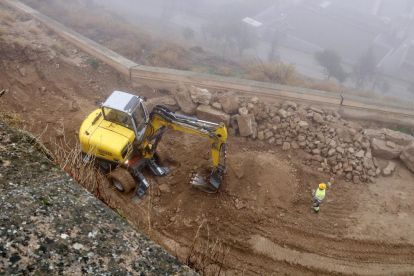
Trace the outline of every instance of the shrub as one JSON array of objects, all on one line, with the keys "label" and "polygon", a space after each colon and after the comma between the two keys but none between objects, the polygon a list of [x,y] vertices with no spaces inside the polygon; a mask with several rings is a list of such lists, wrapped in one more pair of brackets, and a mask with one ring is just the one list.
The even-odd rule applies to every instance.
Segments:
[{"label": "shrub", "polygon": [[151,61],[152,65],[159,67],[171,68],[176,69],[185,70],[189,68],[188,61],[191,55],[187,47],[183,44],[176,42],[166,41],[152,52],[152,56]]},{"label": "shrub", "polygon": [[190,50],[196,53],[204,53],[204,50],[202,46],[197,45],[192,47],[191,46]]},{"label": "shrub", "polygon": [[248,72],[247,78],[258,81],[278,83],[279,84],[286,85],[299,86],[300,79],[297,74],[296,68],[295,68],[294,64],[285,64],[281,61],[276,63],[268,63],[270,62],[256,64],[249,67]]},{"label": "shrub", "polygon": [[66,49],[61,43],[58,42],[52,45],[52,49],[61,54],[67,57],[69,56],[69,55]]},{"label": "shrub", "polygon": [[90,57],[88,62],[91,67],[95,69],[97,69],[99,66],[100,65],[98,60],[94,57]]},{"label": "shrub", "polygon": [[55,35],[55,31],[53,29],[49,28],[48,28],[46,33],[47,33],[48,36],[52,36]]},{"label": "shrub", "polygon": [[39,30],[37,28],[33,27],[29,29],[29,32],[35,35],[38,35],[39,34]]}]

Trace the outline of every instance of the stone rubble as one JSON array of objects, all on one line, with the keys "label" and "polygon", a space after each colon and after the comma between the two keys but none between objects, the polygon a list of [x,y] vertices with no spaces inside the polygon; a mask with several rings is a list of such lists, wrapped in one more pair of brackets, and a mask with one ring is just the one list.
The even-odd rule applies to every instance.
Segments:
[{"label": "stone rubble", "polygon": [[[392,159],[400,157],[414,173],[414,136],[387,129],[376,130],[372,129],[363,129],[360,125],[356,126],[343,119],[337,111],[324,110],[319,107],[300,105],[291,101],[286,101],[282,104],[263,102],[257,96],[250,99],[238,97],[233,91],[221,91],[213,94],[204,89],[191,87],[192,105],[197,106],[204,99],[205,104],[209,98],[210,105],[199,105],[197,109],[197,116],[201,119],[218,123],[222,122],[227,126],[229,136],[240,136],[270,145],[279,146],[285,151],[301,149],[309,155],[304,161],[306,165],[316,167],[318,171],[332,174],[332,176],[342,177],[357,184],[365,182],[375,182],[375,177],[382,174],[378,159]],[[391,175],[395,169],[395,163],[390,162],[389,166],[383,170],[382,175]],[[176,97],[178,103],[185,113],[192,114],[180,104],[180,99]],[[176,91],[185,91],[182,84]],[[204,98],[200,94],[209,95]]]}]

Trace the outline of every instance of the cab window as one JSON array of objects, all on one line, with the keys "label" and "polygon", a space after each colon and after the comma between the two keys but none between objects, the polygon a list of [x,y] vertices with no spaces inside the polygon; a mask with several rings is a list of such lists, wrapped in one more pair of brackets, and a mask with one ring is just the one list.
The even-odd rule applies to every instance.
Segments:
[{"label": "cab window", "polygon": [[104,113],[105,120],[118,124],[127,128],[133,131],[134,131],[134,128],[129,115],[124,112],[110,108],[106,107],[103,107],[103,115]]}]

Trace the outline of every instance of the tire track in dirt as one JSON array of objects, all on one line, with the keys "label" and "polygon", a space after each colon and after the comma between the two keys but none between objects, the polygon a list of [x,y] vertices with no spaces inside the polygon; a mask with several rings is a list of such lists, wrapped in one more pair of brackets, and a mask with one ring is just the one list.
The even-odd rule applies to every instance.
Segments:
[{"label": "tire track in dirt", "polygon": [[335,273],[340,273],[348,275],[356,274],[359,275],[401,275],[414,274],[414,265],[410,264],[395,264],[373,263],[363,263],[347,261],[318,255],[314,253],[301,252],[283,247],[264,237],[259,235],[254,235],[250,240],[252,248],[258,253],[277,261],[284,261],[293,265],[297,265],[311,269],[326,270]]},{"label": "tire track in dirt", "polygon": [[270,233],[265,229],[258,233],[265,233],[275,238],[275,242],[306,251],[312,252],[317,245],[320,248],[317,250],[325,255],[333,255],[336,257],[351,260],[361,260],[368,259],[374,262],[381,262],[385,261],[389,263],[410,263],[414,265],[414,246],[409,244],[396,244],[381,242],[363,240],[345,239],[323,235],[309,231],[305,231],[292,227],[287,226],[286,223],[283,227],[279,227]]}]

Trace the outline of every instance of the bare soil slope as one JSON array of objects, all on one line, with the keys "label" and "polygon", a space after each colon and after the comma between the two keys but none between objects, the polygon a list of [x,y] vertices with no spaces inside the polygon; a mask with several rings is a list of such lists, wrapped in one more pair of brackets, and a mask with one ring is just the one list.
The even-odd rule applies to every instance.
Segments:
[{"label": "bare soil slope", "polygon": [[[107,202],[117,209],[135,226],[184,261],[199,227],[203,223],[200,235],[206,240],[222,239],[229,248],[223,271],[223,275],[414,275],[414,176],[401,164],[397,165],[396,173],[390,178],[378,178],[377,183],[360,185],[337,180],[327,192],[327,197],[321,206],[321,212],[317,216],[311,213],[311,192],[319,182],[326,182],[331,176],[314,171],[303,164],[304,157],[301,151],[281,152],[280,148],[232,137],[228,141],[229,172],[218,194],[208,195],[190,186],[189,181],[194,172],[209,168],[210,164],[210,150],[209,141],[189,134],[169,131],[164,137],[159,149],[161,164],[169,166],[172,174],[163,178],[156,178],[147,174],[151,183],[150,195],[143,204],[138,205],[127,195],[117,193],[108,185],[107,190],[113,191]],[[161,94],[149,88],[134,89],[115,71],[104,65],[95,70],[88,65],[88,57],[70,45],[60,42],[67,50],[68,56],[58,55],[50,48],[60,40],[54,36],[48,36],[45,29],[31,20],[22,21],[18,14],[15,21],[0,26],[7,31],[1,37],[0,89],[10,89],[0,100],[0,111],[14,111],[21,115],[24,127],[42,136],[49,147],[53,147],[52,141],[66,138],[70,144],[77,137],[76,133],[84,117],[93,110],[95,101],[102,100],[114,90],[119,90],[153,97]],[[28,31],[33,27],[39,28],[38,35]]]}]

